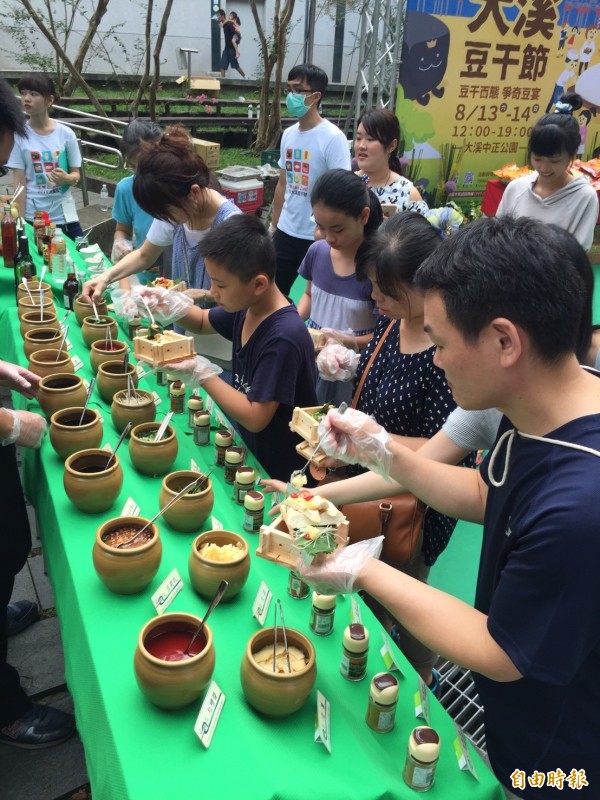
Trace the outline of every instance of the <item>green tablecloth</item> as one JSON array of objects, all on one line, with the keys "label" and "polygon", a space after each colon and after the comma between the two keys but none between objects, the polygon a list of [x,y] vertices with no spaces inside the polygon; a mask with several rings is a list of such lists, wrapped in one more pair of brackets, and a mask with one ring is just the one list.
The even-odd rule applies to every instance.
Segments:
[{"label": "green tablecloth", "polygon": [[[83,740],[94,800],[148,800],[185,797],[305,800],[414,798],[401,778],[408,734],[416,724],[413,696],[418,687],[416,674],[396,650],[396,654],[406,677],[401,678],[395,730],[385,736],[373,733],[364,722],[370,679],[350,684],[339,673],[342,631],[350,619],[350,600],[339,598],[333,635],[322,639],[309,632],[310,600],[292,600],[287,593],[288,571],[254,556],[259,537],[248,534],[253,563],[245,589],[233,601],[220,605],[211,618],[217,656],[214,677],[227,699],[210,748],[205,750],[192,730],[201,702],[178,712],[164,712],[152,706],[139,691],[133,674],[133,655],[139,630],[154,614],[150,596],[173,568],[177,568],[185,585],[169,609],[203,615],[208,604],[191,589],[186,565],[194,535],[177,533],[159,520],[163,549],[161,568],[149,588],[137,597],[116,596],[107,590],[94,572],[91,555],[96,528],[105,520],[118,515],[128,497],[133,497],[146,517],[156,513],[161,478],[144,478],[133,469],[126,445],[118,452],[125,475],[123,490],[110,512],[93,517],[79,513],[66,497],[62,483],[63,465],[46,439],[40,451],[23,452],[24,482],[27,496],[36,508],[47,567],[53,585],[64,645],[67,684],[74,699],[78,729]],[[262,579],[283,603],[286,624],[308,634],[316,647],[318,675],[314,692],[303,709],[288,719],[274,721],[259,716],[245,703],[238,674],[246,641],[259,627],[250,610]],[[432,698],[432,723],[443,739],[435,786],[427,796],[447,800],[501,800],[504,794],[487,768],[475,755],[479,781],[458,768],[452,742],[456,735],[453,724],[441,706]],[[2,274],[0,290],[4,311],[0,317],[4,357],[25,364],[15,308],[6,309],[11,297]],[[187,414],[175,417],[180,451],[172,470],[188,468],[192,457],[203,469],[212,462],[213,447],[196,448],[187,428]],[[242,515],[220,473],[213,473],[215,500],[214,514],[226,528],[242,533]],[[319,688],[331,703],[332,754],[314,742],[315,691]],[[379,651],[382,642],[379,624],[361,602],[363,619],[371,634],[368,676],[385,669]],[[85,365],[79,374],[89,379],[88,352],[81,342],[79,327],[73,322],[68,336]],[[103,443],[115,443],[118,438],[106,406],[98,399],[103,411],[105,432]],[[168,410],[165,389],[157,388],[163,400],[158,407],[158,419]],[[153,377],[143,378],[140,388],[157,389]],[[36,402],[20,400],[34,410]]]}]

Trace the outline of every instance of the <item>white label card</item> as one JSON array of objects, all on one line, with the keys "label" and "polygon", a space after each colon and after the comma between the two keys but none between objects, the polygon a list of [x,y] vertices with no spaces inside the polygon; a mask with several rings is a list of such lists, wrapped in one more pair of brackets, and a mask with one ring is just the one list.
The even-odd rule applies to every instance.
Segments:
[{"label": "white label card", "polygon": [[154,392],[153,390],[152,394],[154,401],[154,405],[157,406],[162,402],[162,399],[155,390]]},{"label": "white label card", "polygon": [[212,414],[214,407],[214,401],[211,396],[207,396],[205,402],[205,408]]},{"label": "white label card", "polygon": [[143,365],[140,364],[136,366],[136,372],[138,379],[144,378],[146,374],[147,374]]},{"label": "white label card", "polygon": [[136,517],[140,515],[140,509],[139,505],[135,502],[133,498],[129,497],[123,507],[121,512],[121,516],[131,516]]},{"label": "white label card", "polygon": [[257,620],[261,626],[264,626],[272,598],[272,593],[267,585],[264,581],[261,581],[257,594],[252,607],[252,614]]},{"label": "white label card", "polygon": [[204,747],[208,749],[210,744],[226,699],[225,695],[214,680],[209,685],[194,727],[195,732]]},{"label": "white label card", "polygon": [[194,459],[190,459],[190,470],[194,472],[198,472],[198,473],[202,474],[202,472],[197,464]]},{"label": "white label card", "polygon": [[215,411],[215,418],[220,426],[225,429],[229,431],[232,436],[233,440],[235,440],[235,431],[232,424],[215,405],[214,413]]},{"label": "white label card", "polygon": [[152,602],[158,615],[164,614],[172,602],[183,587],[183,583],[177,569],[173,569],[152,596]]},{"label": "white label card", "polygon": [[103,445],[102,449],[105,451],[112,453],[113,449],[113,446],[109,443],[107,443]]},{"label": "white label card", "polygon": [[74,370],[77,371],[83,367],[84,365],[82,361],[79,357],[75,355],[75,356],[72,357],[72,361]]},{"label": "white label card", "polygon": [[212,515],[211,518],[211,529],[214,530],[223,530],[224,528],[223,524],[221,523],[219,519]]},{"label": "white label card", "polygon": [[427,685],[419,675],[419,689],[414,695],[415,711],[415,715],[417,718],[424,719],[427,725],[430,725],[431,721],[430,715],[429,692]]},{"label": "white label card", "polygon": [[323,744],[329,753],[331,753],[330,708],[330,704],[326,697],[319,691],[317,691],[317,710],[315,718],[315,732],[314,739],[316,743]]},{"label": "white label card", "polygon": [[383,645],[380,649],[380,653],[387,670],[392,671],[396,670],[403,675],[403,673],[396,660],[390,641],[386,635],[382,632]]},{"label": "white label card", "polygon": [[68,338],[65,342],[65,347],[67,351],[71,350],[73,348],[73,344]]},{"label": "white label card", "polygon": [[361,608],[355,596],[351,596],[351,600],[350,617],[351,624],[362,624],[362,613]]},{"label": "white label card", "polygon": [[83,384],[86,390],[86,392],[89,388],[89,381],[85,379],[82,380]]},{"label": "white label card", "polygon": [[477,781],[479,780],[476,769],[469,751],[466,737],[461,727],[455,722],[454,724],[458,735],[456,739],[453,740],[453,746],[457,759],[459,768],[464,771],[469,771]]}]

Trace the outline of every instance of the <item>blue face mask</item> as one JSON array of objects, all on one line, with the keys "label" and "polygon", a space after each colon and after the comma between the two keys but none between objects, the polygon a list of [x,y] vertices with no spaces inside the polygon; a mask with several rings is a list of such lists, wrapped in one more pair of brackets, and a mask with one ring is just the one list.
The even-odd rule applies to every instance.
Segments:
[{"label": "blue face mask", "polygon": [[305,105],[305,95],[296,94],[289,92],[286,98],[286,107],[290,114],[297,118],[301,118],[309,111],[310,107]]}]

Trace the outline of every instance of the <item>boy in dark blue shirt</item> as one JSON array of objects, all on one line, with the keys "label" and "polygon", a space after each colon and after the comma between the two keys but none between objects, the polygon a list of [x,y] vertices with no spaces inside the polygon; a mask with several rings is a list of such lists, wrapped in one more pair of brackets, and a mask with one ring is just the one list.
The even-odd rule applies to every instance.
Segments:
[{"label": "boy in dark blue shirt", "polygon": [[227,415],[238,422],[242,437],[254,455],[271,476],[288,481],[293,470],[303,467],[305,461],[294,450],[300,439],[288,429],[293,407],[316,406],[314,345],[294,304],[282,294],[275,283],[276,255],[271,239],[261,221],[251,215],[239,215],[210,230],[200,244],[211,283],[211,293],[219,307],[208,310],[192,307],[179,323],[190,331],[201,334],[219,333],[233,342],[232,366],[233,387],[217,376],[218,369],[201,357],[177,365],[183,378],[200,384]]}]

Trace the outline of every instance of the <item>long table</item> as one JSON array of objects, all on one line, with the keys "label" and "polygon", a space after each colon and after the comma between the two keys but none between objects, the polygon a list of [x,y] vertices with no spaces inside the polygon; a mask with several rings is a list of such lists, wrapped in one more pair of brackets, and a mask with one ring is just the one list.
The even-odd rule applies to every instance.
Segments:
[{"label": "long table", "polygon": [[[150,597],[173,568],[177,569],[185,585],[168,610],[203,615],[208,605],[190,586],[187,563],[194,534],[177,533],[158,520],[164,554],[159,572],[147,590],[136,596],[113,595],[97,578],[91,556],[96,528],[104,521],[120,514],[125,501],[132,496],[147,518],[157,512],[161,478],[146,478],[134,470],[125,445],[118,451],[124,474],[124,486],[112,509],[94,517],[78,512],[68,499],[62,485],[63,466],[47,438],[39,451],[23,451],[23,480],[26,494],[36,509],[47,567],[53,587],[63,640],[67,684],[74,699],[78,729],[83,742],[94,800],[154,800],[185,797],[299,800],[372,800],[383,797],[404,800],[416,796],[401,779],[409,730],[423,722],[415,718],[414,695],[419,685],[416,674],[392,643],[394,654],[402,672],[395,730],[385,735],[373,733],[365,724],[369,677],[386,669],[379,651],[383,642],[380,625],[359,598],[363,620],[372,637],[366,680],[351,684],[340,675],[341,636],[350,619],[350,600],[338,599],[333,635],[318,638],[309,629],[310,600],[297,601],[287,595],[288,571],[254,556],[259,537],[244,533],[250,545],[252,565],[246,586],[233,601],[221,604],[211,617],[216,653],[214,679],[227,697],[210,749],[204,750],[193,729],[201,701],[181,711],[167,712],[152,706],[141,693],[134,678],[133,656],[139,630],[155,613]],[[245,702],[239,676],[241,660],[248,639],[259,627],[250,610],[262,580],[283,603],[286,625],[309,635],[316,649],[318,675],[315,688],[307,704],[292,717],[276,721],[260,716]],[[504,796],[498,782],[473,751],[479,779],[459,769],[452,744],[456,734],[453,723],[439,703],[431,697],[431,722],[443,741],[435,784],[428,796],[445,800],[501,800]],[[26,365],[8,271],[0,268],[0,333],[4,358]],[[185,415],[173,417],[180,449],[173,470],[189,468],[191,458],[205,471],[213,462],[213,430],[210,447],[195,447]],[[242,533],[242,509],[233,502],[231,491],[218,467],[212,475],[215,498],[214,515],[225,528]],[[313,740],[317,688],[331,703],[332,754]],[[68,336],[85,366],[77,373],[89,379],[88,354],[74,320]],[[116,444],[117,437],[107,406],[94,394],[104,419],[104,443]],[[139,387],[157,391],[163,400],[157,410],[159,420],[169,408],[165,390],[150,376],[143,378]],[[15,405],[38,411],[37,403],[15,395]]]}]

